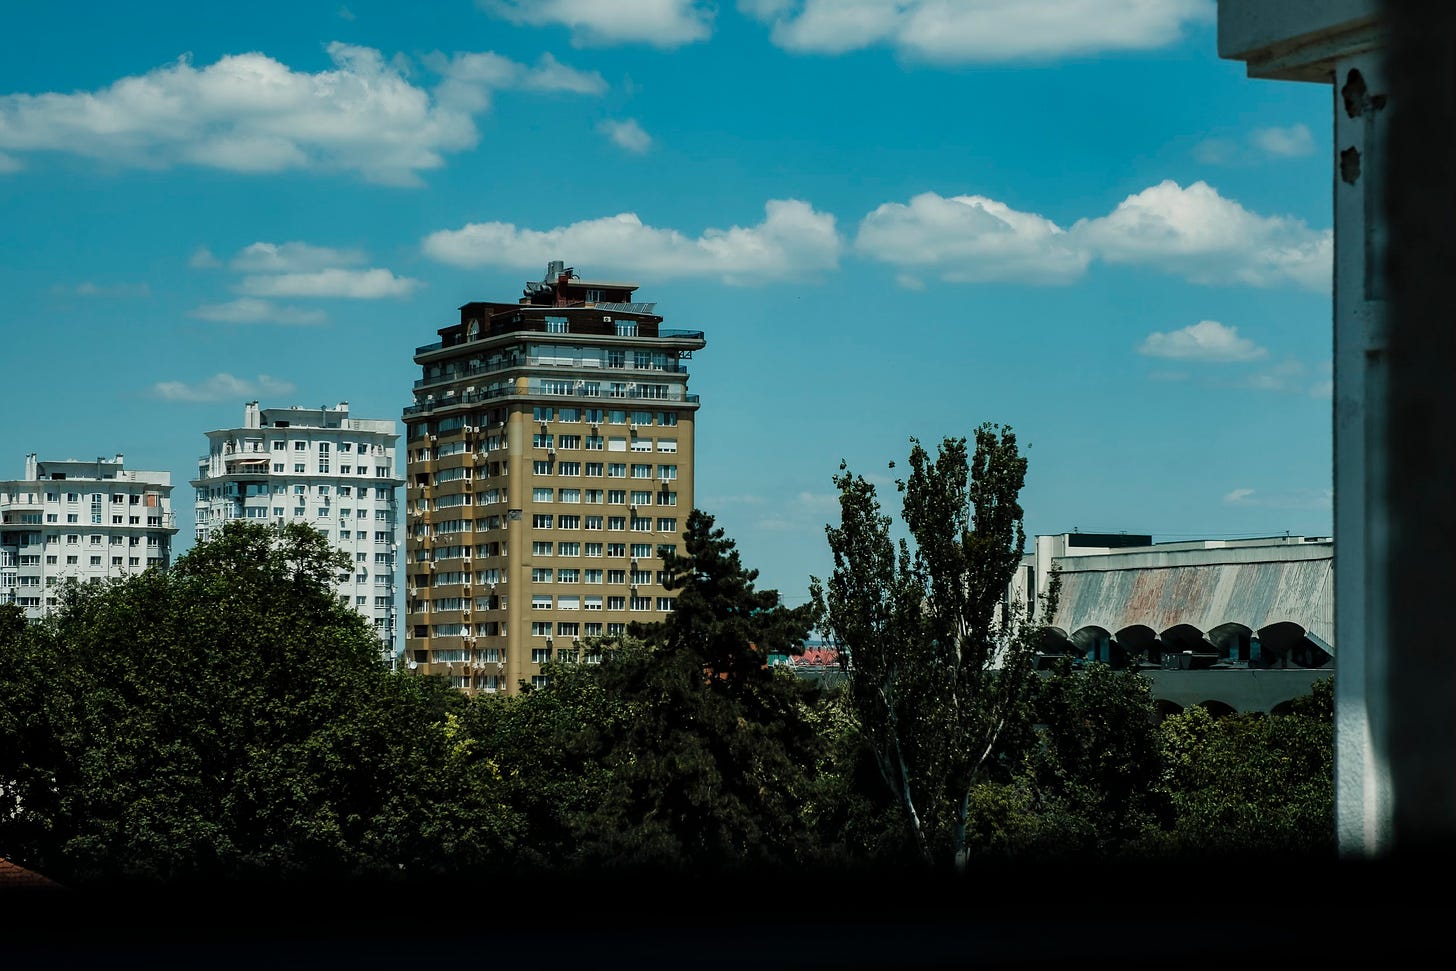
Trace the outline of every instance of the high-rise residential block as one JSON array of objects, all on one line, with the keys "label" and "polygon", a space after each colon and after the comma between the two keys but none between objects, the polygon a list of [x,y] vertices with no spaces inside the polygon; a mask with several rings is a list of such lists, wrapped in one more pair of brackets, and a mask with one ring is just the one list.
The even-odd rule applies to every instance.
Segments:
[{"label": "high-rise residential block", "polygon": [[305,522],[320,531],[351,560],[351,567],[338,575],[338,597],[371,621],[380,639],[382,656],[392,663],[397,654],[397,491],[402,482],[395,469],[398,435],[395,421],[351,418],[347,403],[321,408],[261,408],[255,400],[246,404],[242,427],[208,431],[209,453],[199,459],[197,478],[190,482],[196,490],[196,538],[200,543],[229,520],[241,518],[263,523]]},{"label": "high-rise residential block", "polygon": [[26,457],[24,479],[0,482],[0,603],[18,603],[29,617],[38,618],[56,604],[56,588],[65,577],[86,580],[127,576],[148,568],[169,566],[172,537],[177,531],[171,507],[171,472],[125,470],[123,455],[92,460],[39,461],[34,452]]},{"label": "high-rise residential block", "polygon": [[406,659],[413,670],[443,675],[468,692],[514,692],[520,683],[544,684],[541,665],[550,658],[590,659],[582,645],[592,638],[624,633],[629,621],[660,622],[673,607],[674,594],[665,588],[662,554],[667,547],[682,552],[682,529],[693,506],[694,428],[699,396],[687,393],[687,360],[706,344],[702,331],[666,329],[653,304],[635,301],[636,284],[584,279],[555,260],[541,282],[529,282],[515,303],[472,302],[461,307],[459,321],[439,330],[440,340],[415,350],[421,373],[403,417],[407,430]]}]

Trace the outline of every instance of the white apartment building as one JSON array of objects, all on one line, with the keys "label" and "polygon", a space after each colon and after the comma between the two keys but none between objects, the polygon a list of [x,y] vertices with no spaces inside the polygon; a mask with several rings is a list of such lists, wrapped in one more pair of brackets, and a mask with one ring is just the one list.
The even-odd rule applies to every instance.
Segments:
[{"label": "white apartment building", "polygon": [[119,577],[170,564],[172,537],[177,531],[171,507],[171,473],[166,471],[127,471],[122,453],[112,459],[39,461],[35,452],[26,456],[24,479],[0,481],[0,603],[20,604],[28,617],[39,618],[56,605],[56,588],[65,577],[82,580]]},{"label": "white apartment building", "polygon": [[397,653],[396,569],[399,561],[396,493],[404,480],[396,474],[396,422],[350,418],[347,401],[334,407],[261,409],[255,401],[246,403],[243,426],[206,432],[210,451],[199,459],[197,478],[190,483],[196,490],[196,539],[200,543],[229,520],[240,518],[269,523],[304,522],[318,530],[352,559],[353,569],[339,576],[338,596],[371,621],[379,636],[383,658],[392,664]]}]

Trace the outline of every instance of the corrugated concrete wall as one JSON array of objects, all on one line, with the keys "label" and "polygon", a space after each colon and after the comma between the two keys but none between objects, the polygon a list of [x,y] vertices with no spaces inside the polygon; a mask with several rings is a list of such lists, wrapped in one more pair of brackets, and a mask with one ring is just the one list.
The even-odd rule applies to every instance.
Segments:
[{"label": "corrugated concrete wall", "polygon": [[1256,631],[1277,622],[1294,622],[1328,645],[1334,646],[1333,556],[1328,554],[1310,557],[1260,562],[1180,563],[1115,567],[1119,557],[1062,558],[1062,592],[1053,625],[1071,634],[1086,626],[1100,626],[1113,633],[1139,623],[1160,632],[1179,624],[1189,624],[1205,632],[1226,623],[1240,623]]}]

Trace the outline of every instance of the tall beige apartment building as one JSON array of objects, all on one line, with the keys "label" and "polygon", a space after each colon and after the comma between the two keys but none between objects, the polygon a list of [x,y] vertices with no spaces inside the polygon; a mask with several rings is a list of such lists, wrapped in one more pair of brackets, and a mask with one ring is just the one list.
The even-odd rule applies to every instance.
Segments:
[{"label": "tall beige apartment building", "polygon": [[688,393],[686,360],[706,344],[702,331],[666,329],[653,304],[634,301],[637,284],[583,279],[561,261],[551,262],[542,282],[528,282],[516,303],[471,302],[460,308],[460,322],[438,330],[440,341],[416,349],[414,360],[422,369],[406,410],[406,662],[416,672],[442,675],[467,692],[515,692],[521,683],[544,684],[541,665],[552,658],[581,657],[586,639],[622,633],[630,621],[657,622],[673,609],[673,594],[663,587],[663,549],[682,551],[681,531],[693,506],[694,426],[699,397]]}]

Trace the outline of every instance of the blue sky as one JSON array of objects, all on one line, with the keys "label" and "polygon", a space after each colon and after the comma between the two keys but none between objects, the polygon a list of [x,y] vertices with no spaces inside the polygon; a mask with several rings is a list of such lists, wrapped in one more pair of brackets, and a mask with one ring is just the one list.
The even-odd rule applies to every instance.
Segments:
[{"label": "blue sky", "polygon": [[842,460],[880,485],[887,506],[912,435],[929,444],[992,420],[1013,426],[1031,462],[1023,500],[1028,534],[1073,530],[1153,533],[1155,540],[1331,531],[1331,89],[1246,78],[1242,64],[1218,60],[1213,0],[438,0],[430,4],[259,2],[11,5],[0,38],[0,306],[7,419],[0,427],[0,479],[21,476],[24,456],[89,458],[123,451],[130,467],[172,470],[181,552],[192,545],[192,476],[208,430],[241,424],[243,402],[314,406],[347,400],[355,417],[399,419],[418,371],[410,357],[469,300],[512,300],[556,258],[588,277],[631,278],[672,327],[704,329],[709,344],[691,363],[690,390],[699,393],[697,504],[717,517],[761,579],[794,603],[831,566],[822,528],[836,509],[831,480]]}]

